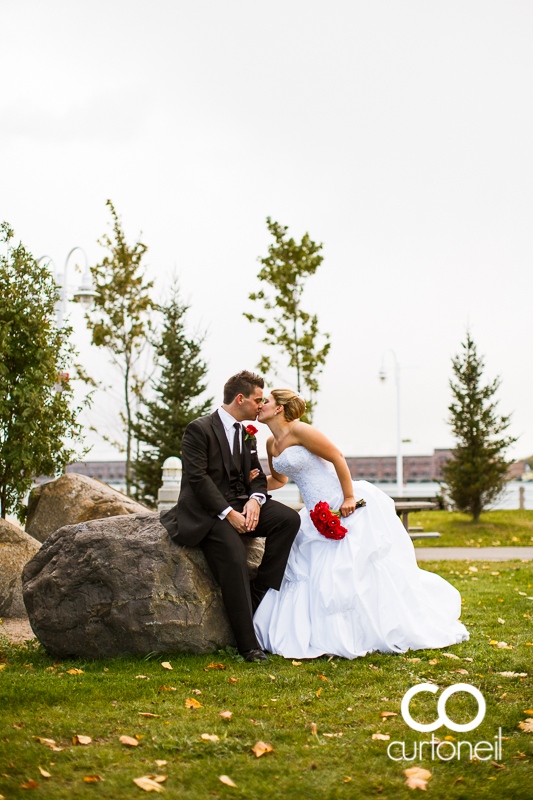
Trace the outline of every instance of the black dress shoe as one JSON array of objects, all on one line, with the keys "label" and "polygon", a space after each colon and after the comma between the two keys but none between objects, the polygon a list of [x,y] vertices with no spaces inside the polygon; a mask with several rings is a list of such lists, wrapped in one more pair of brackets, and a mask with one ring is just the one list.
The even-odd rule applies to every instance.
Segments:
[{"label": "black dress shoe", "polygon": [[264,651],[260,649],[253,649],[251,650],[241,651],[240,653],[244,660],[248,662],[267,662],[268,658]]}]

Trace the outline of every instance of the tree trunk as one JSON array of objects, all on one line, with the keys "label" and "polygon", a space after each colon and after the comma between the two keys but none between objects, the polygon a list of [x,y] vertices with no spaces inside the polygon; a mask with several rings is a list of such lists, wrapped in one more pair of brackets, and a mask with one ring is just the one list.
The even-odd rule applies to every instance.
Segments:
[{"label": "tree trunk", "polygon": [[126,448],[126,494],[130,497],[131,485],[131,446],[132,432],[131,413],[129,393],[129,379],[130,369],[129,360],[126,358],[125,381],[125,394],[126,416],[127,428],[126,433],[127,437]]}]

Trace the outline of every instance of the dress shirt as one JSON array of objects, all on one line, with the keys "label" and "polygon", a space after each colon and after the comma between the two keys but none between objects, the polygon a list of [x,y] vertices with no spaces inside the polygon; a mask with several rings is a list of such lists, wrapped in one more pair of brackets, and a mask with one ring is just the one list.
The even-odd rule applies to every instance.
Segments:
[{"label": "dress shirt", "polygon": [[[228,442],[231,454],[233,455],[233,449],[235,433],[234,423],[238,422],[241,433],[241,453],[243,453],[243,430],[242,423],[237,420],[223,408],[219,407],[217,411],[222,422]],[[266,501],[265,495],[261,493],[254,493],[249,497],[256,499],[261,507]],[[231,506],[228,506],[225,510],[218,515],[220,519],[224,519],[231,510],[233,510]]]}]

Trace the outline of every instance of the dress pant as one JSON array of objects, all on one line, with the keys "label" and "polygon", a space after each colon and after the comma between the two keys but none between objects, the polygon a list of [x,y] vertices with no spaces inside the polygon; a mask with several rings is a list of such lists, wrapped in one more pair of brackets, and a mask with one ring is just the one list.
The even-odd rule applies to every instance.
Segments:
[{"label": "dress pant", "polygon": [[[239,651],[257,649],[259,645],[254,630],[249,576],[244,541],[244,536],[265,537],[265,552],[254,583],[259,590],[279,589],[281,584],[291,547],[300,526],[300,515],[292,509],[268,498],[260,510],[258,525],[255,530],[240,535],[227,520],[217,520],[200,544],[210,568],[221,588],[223,600]],[[237,500],[231,503],[235,510],[242,512],[245,501]]]}]

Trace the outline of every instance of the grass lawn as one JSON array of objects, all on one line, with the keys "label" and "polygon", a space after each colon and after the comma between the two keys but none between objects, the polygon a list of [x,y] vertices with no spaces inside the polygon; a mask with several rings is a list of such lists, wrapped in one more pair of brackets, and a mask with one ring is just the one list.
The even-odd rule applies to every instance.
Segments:
[{"label": "grass lawn", "polygon": [[473,547],[502,546],[533,546],[533,510],[497,510],[483,513],[478,523],[473,523],[470,516],[459,512],[443,511],[432,511],[409,514],[409,526],[423,526],[426,531],[436,531],[442,534],[442,538],[435,540],[414,540],[415,546],[427,547],[432,546],[469,546]]},{"label": "grass lawn", "polygon": [[[163,797],[193,800],[200,798],[295,798],[309,800],[328,798],[411,798],[413,790],[406,787],[403,769],[419,765],[432,771],[427,793],[439,798],[533,798],[533,735],[518,728],[520,722],[533,715],[533,563],[511,562],[426,562],[423,568],[437,572],[457,586],[464,599],[463,619],[471,633],[471,641],[440,650],[393,655],[374,654],[352,661],[324,658],[296,663],[273,656],[267,665],[246,664],[225,651],[210,656],[176,655],[103,661],[54,661],[37,643],[12,647],[4,638],[0,644],[0,795],[6,798],[38,797],[49,798],[108,798],[124,800],[144,795],[133,779],[148,775],[165,775]],[[455,733],[444,727],[434,732],[439,739],[493,742],[500,726],[504,737],[502,758],[472,761],[464,750],[460,761],[431,760],[427,748],[422,759],[395,762],[386,755],[390,740],[406,741],[406,756],[412,754],[413,742],[430,740],[431,735],[410,730],[400,714],[400,702],[408,687],[431,680],[442,688],[463,681],[480,689],[488,706],[482,725],[468,733]],[[455,694],[447,701],[446,712],[457,722],[469,722],[477,713],[477,702],[467,694]],[[410,713],[424,723],[436,719],[436,697],[426,692],[413,700]],[[257,759],[251,748],[261,739],[274,749]],[[36,736],[56,741],[57,751],[37,741]],[[72,743],[77,735],[92,737],[88,745]],[[131,747],[118,741],[125,734],[139,744]],[[219,782],[220,775],[229,775],[236,789]],[[528,673],[526,677],[505,677],[500,672]],[[200,708],[186,708],[187,699],[198,701]],[[391,740],[371,739],[377,731]],[[201,739],[203,733],[217,736],[215,741]],[[222,711],[232,712],[229,720],[220,717]],[[380,717],[385,710],[398,716]],[[161,665],[169,660],[172,672]]]}]

